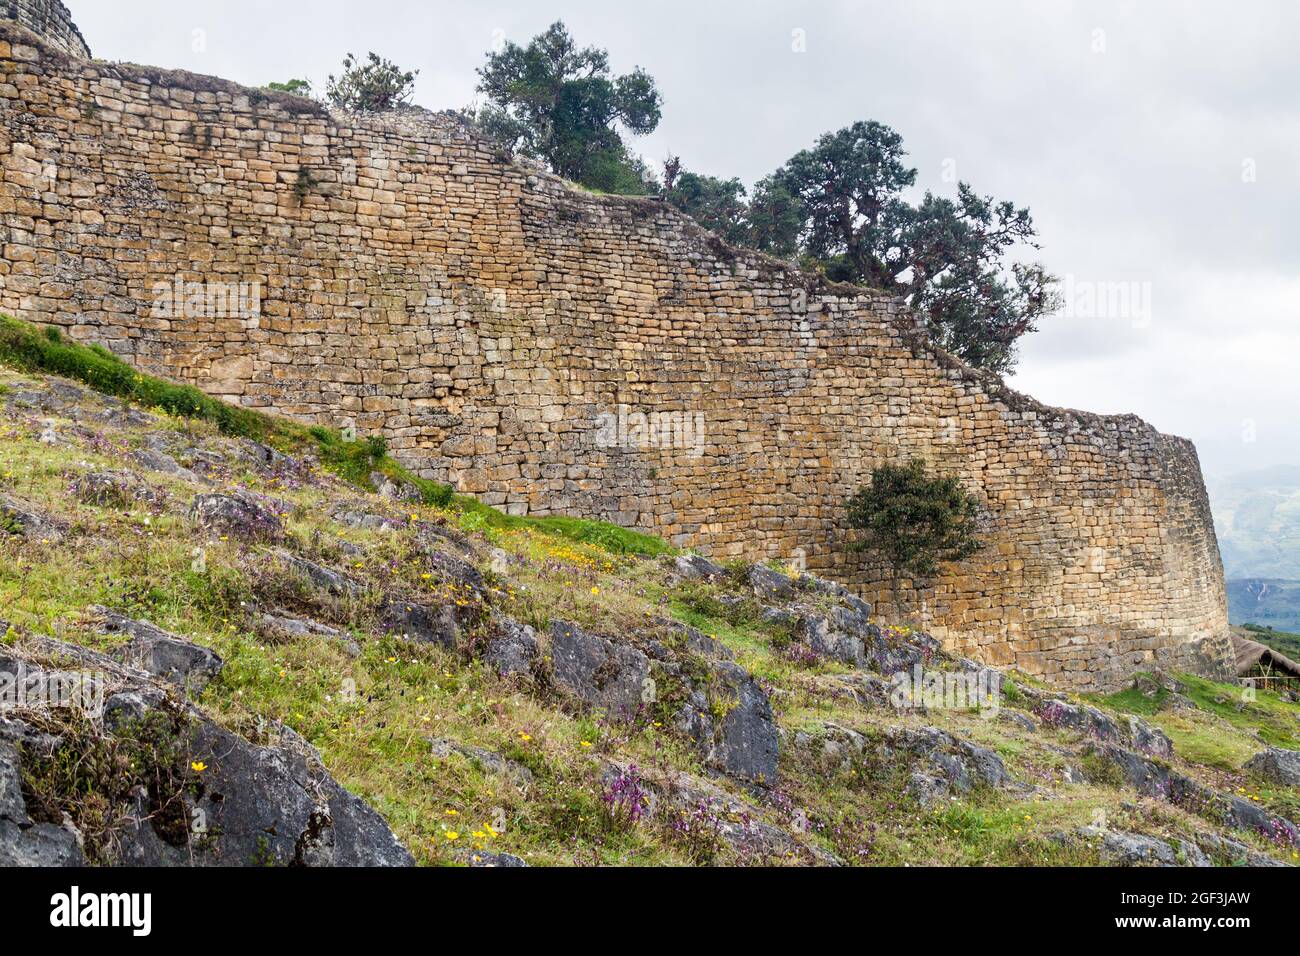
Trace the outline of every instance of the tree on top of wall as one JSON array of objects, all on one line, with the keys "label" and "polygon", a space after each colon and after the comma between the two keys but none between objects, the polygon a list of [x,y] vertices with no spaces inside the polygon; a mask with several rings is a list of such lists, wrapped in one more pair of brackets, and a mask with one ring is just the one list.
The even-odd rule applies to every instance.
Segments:
[{"label": "tree on top of wall", "polygon": [[326,100],[333,107],[355,113],[371,113],[392,110],[409,103],[419,71],[404,71],[395,64],[371,52],[363,64],[349,52],[343,62],[343,71],[340,76],[329,75],[326,91]]},{"label": "tree on top of wall", "polygon": [[563,22],[558,22],[524,46],[507,42],[501,50],[489,54],[485,65],[479,69],[479,91],[488,102],[474,117],[485,131],[515,151],[547,163],[556,174],[593,189],[618,193],[647,193],[649,174],[642,161],[631,152],[623,135],[640,136],[655,131],[661,118],[662,100],[653,79],[640,67],[620,76],[612,76],[607,51],[595,47],[579,48]]}]

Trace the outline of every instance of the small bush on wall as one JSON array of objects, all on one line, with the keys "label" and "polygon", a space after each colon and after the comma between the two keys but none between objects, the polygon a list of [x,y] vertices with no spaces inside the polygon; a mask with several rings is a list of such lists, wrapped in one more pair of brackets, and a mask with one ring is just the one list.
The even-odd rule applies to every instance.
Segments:
[{"label": "small bush on wall", "polygon": [[908,572],[920,578],[929,578],[938,573],[940,563],[964,560],[982,547],[977,539],[977,503],[955,477],[930,476],[923,461],[913,460],[904,466],[886,465],[874,470],[870,484],[861,488],[848,502],[849,526],[866,534],[855,547],[880,551],[896,570]]}]

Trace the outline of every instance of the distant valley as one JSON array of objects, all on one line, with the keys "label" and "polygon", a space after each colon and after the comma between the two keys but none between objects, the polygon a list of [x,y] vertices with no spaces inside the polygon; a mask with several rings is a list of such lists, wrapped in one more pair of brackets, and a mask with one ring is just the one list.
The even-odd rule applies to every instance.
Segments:
[{"label": "distant valley", "polygon": [[1230,616],[1233,624],[1254,623],[1292,631],[1300,630],[1300,466],[1278,466],[1207,481],[1228,585]]},{"label": "distant valley", "polygon": [[1300,632],[1300,581],[1271,579],[1240,579],[1228,581],[1228,593],[1230,620],[1234,625],[1255,624],[1270,627],[1280,631]]}]

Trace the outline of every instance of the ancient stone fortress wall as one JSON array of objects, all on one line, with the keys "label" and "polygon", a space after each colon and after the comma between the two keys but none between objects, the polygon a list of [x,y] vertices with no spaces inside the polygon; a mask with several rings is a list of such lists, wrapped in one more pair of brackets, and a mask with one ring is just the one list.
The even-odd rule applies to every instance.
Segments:
[{"label": "ancient stone fortress wall", "polygon": [[[1222,569],[1196,454],[1190,442],[1162,435],[1134,417],[1101,417],[1043,407],[932,348],[900,302],[856,289],[830,286],[773,260],[731,249],[659,201],[590,195],[499,154],[451,116],[412,111],[375,118],[332,116],[311,103],[190,74],[69,60],[10,26],[0,28],[0,241],[0,308],[109,346],[144,370],[188,381],[249,407],[386,434],[405,463],[514,513],[587,515],[642,528],[720,558],[743,555],[802,562],[929,628],[955,649],[1077,688],[1110,687],[1139,666],[1193,667],[1223,673],[1229,655]],[[920,590],[846,545],[844,502],[877,465],[914,456],[960,478],[984,503],[986,549]],[[178,301],[186,286],[255,289],[258,309],[237,309],[221,294]]]},{"label": "ancient stone fortress wall", "polygon": [[65,5],[59,0],[0,0],[0,18],[18,23],[30,30],[52,47],[71,56],[86,59],[91,59],[91,52]]}]

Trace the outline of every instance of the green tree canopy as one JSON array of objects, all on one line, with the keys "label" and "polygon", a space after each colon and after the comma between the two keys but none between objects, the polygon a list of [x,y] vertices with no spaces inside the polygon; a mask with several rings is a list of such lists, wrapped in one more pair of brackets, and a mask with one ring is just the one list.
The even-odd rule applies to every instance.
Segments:
[{"label": "green tree canopy", "polygon": [[917,181],[917,171],[907,165],[901,135],[879,122],[861,122],[821,137],[813,148],[801,151],[772,174],[757,183],[748,198],[741,182],[681,171],[679,159],[666,166],[665,198],[728,240],[786,259],[797,258],[836,281],[873,286],[904,297],[921,316],[934,342],[972,365],[1001,374],[1015,368],[1017,342],[1059,305],[1055,279],[1039,264],[1020,261],[1021,252],[1040,248],[1029,210],[978,193],[967,183],[958,183],[955,199],[928,193],[916,204],[906,197]]},{"label": "green tree canopy", "polygon": [[748,245],[751,240],[748,218],[749,211],[744,184],[736,177],[728,180],[697,174],[683,169],[679,158],[674,157],[665,163],[662,195],[667,201],[692,217],[703,226],[735,245]]},{"label": "green tree canopy", "polygon": [[[901,137],[889,127],[875,122],[859,122],[837,132],[823,135],[815,147],[797,154],[769,178],[768,195],[776,197],[778,221],[787,223],[785,229],[768,227],[769,243],[774,249],[789,245],[788,222],[799,221],[798,243],[807,261],[835,280],[866,284],[903,295],[922,316],[934,342],[973,365],[1003,374],[1015,366],[1017,341],[1058,305],[1054,278],[1040,265],[1017,261],[1018,250],[1040,248],[1029,210],[977,194],[967,183],[959,183],[955,201],[927,192],[919,204],[910,203],[903,193],[916,183],[916,170],[907,166]],[[771,222],[773,209],[763,214]]]},{"label": "green tree canopy", "polygon": [[284,82],[271,82],[266,85],[266,89],[290,94],[307,98],[313,98],[313,90],[311,82],[305,79],[294,78]]},{"label": "green tree canopy", "polygon": [[558,21],[524,47],[508,42],[501,51],[489,54],[486,65],[479,69],[479,91],[488,101],[476,116],[482,128],[512,149],[547,163],[555,173],[587,187],[609,192],[647,192],[647,171],[630,152],[621,132],[636,136],[650,133],[660,124],[662,100],[651,77],[640,68],[621,76],[611,76],[607,52],[594,47],[579,49],[563,23]]}]

